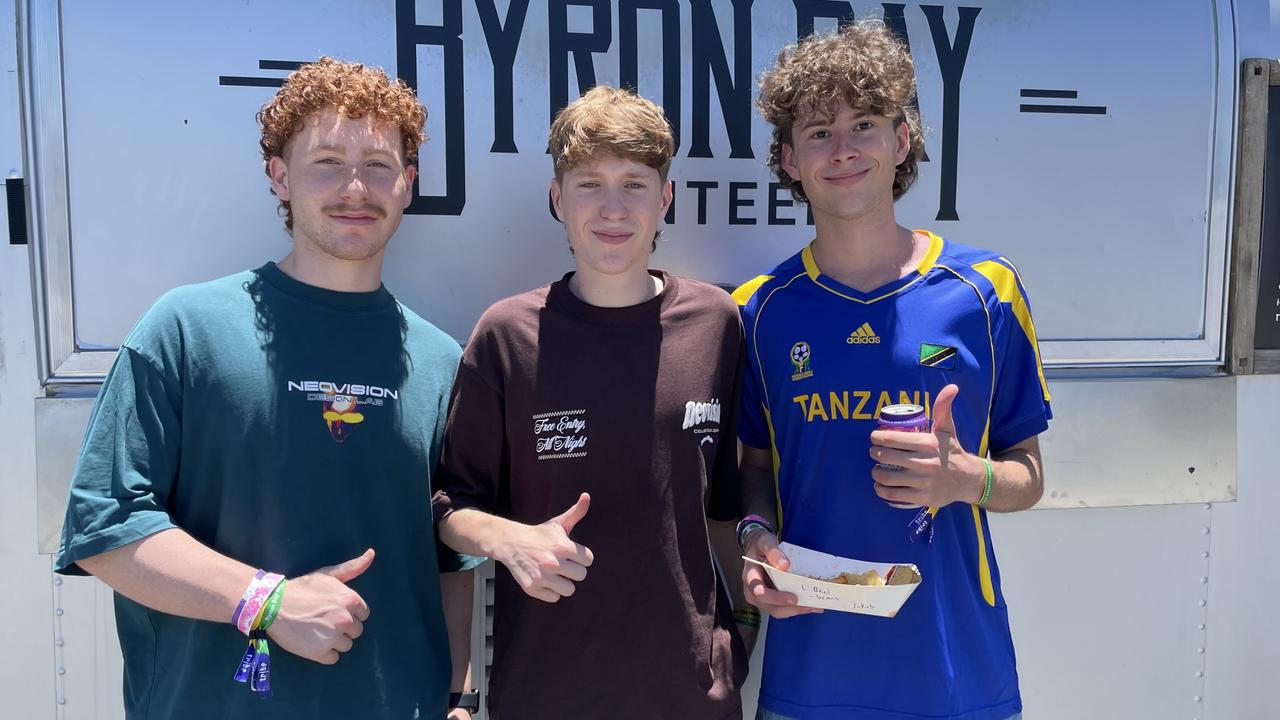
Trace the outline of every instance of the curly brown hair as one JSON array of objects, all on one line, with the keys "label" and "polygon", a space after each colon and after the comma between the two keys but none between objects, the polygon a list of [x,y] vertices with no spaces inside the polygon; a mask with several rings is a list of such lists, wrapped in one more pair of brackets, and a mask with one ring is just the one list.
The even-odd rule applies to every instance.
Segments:
[{"label": "curly brown hair", "polygon": [[818,114],[836,117],[841,101],[855,109],[894,119],[896,126],[904,122],[908,125],[910,150],[905,160],[897,166],[893,187],[894,201],[904,195],[917,178],[919,158],[923,156],[923,137],[919,114],[914,104],[916,89],[914,66],[907,47],[879,19],[864,19],[837,31],[808,37],[781,50],[774,65],[760,77],[756,106],[773,128],[767,163],[783,187],[789,188],[794,198],[805,203],[808,199],[801,184],[781,166],[782,147],[792,143],[792,127]]},{"label": "curly brown hair", "polygon": [[560,111],[551,125],[548,141],[557,179],[562,179],[565,172],[604,155],[611,155],[656,169],[662,179],[666,180],[674,151],[674,135],[661,107],[630,90],[597,85]]},{"label": "curly brown hair", "polygon": [[[397,127],[401,135],[406,166],[416,166],[420,144],[425,140],[423,129],[427,114],[412,89],[399,79],[393,80],[381,69],[322,56],[318,61],[302,66],[288,76],[280,90],[256,115],[262,130],[260,143],[265,172],[270,177],[269,163],[272,157],[283,157],[288,143],[303,127],[304,120],[314,113],[330,108],[354,120],[371,112],[376,121]],[[291,232],[293,219],[289,201],[279,202],[284,211],[286,228]]]}]

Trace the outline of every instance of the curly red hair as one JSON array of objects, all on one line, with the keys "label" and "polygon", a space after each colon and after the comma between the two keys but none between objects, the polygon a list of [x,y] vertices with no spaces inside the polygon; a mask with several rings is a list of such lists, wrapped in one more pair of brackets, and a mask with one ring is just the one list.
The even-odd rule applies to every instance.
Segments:
[{"label": "curly red hair", "polygon": [[[262,130],[260,145],[265,170],[270,178],[269,162],[273,156],[283,158],[288,141],[302,129],[305,118],[326,108],[334,108],[337,112],[354,119],[370,114],[380,123],[392,125],[399,130],[403,143],[403,154],[407,166],[416,166],[420,144],[425,140],[423,129],[428,114],[412,90],[401,80],[392,80],[382,69],[323,57],[316,62],[304,65],[289,75],[280,90],[256,115]],[[284,211],[286,228],[291,232],[293,219],[289,202],[281,200],[280,204]]]}]

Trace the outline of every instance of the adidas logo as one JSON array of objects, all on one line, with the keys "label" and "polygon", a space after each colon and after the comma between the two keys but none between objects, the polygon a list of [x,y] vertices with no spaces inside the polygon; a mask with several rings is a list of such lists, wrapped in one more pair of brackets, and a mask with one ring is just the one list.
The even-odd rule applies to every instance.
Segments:
[{"label": "adidas logo", "polygon": [[846,338],[846,344],[879,344],[881,341],[880,337],[874,332],[868,323],[865,323]]}]

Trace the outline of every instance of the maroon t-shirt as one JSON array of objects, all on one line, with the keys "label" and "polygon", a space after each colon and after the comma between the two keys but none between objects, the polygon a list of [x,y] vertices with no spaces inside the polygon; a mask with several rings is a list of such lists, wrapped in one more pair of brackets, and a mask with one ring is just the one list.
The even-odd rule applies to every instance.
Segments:
[{"label": "maroon t-shirt", "polygon": [[729,520],[737,516],[736,409],[742,360],[742,333],[738,310],[729,295],[716,287],[654,271],[664,282],[664,290],[650,301],[623,309],[589,306],[572,294],[565,279],[494,304],[479,321],[462,359],[450,407],[434,505],[437,519],[456,509],[474,508],[533,525],[566,511],[584,491],[591,494],[591,506],[570,537],[592,549],[595,561],[573,595],[551,604],[527,596],[503,566],[496,571],[493,662],[488,707],[494,720],[519,718],[706,719],[738,718],[747,658],[733,622],[730,603],[716,579],[705,517]]}]

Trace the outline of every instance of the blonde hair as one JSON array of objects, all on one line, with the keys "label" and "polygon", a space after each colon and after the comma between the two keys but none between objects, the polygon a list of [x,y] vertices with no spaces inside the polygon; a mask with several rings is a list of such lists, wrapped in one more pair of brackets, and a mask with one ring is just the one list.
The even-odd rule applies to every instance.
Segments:
[{"label": "blonde hair", "polygon": [[878,19],[864,19],[837,31],[809,37],[780,51],[774,66],[764,73],[759,82],[760,92],[756,104],[762,115],[773,127],[767,163],[783,187],[789,188],[796,199],[807,203],[807,197],[799,180],[792,177],[781,165],[782,146],[792,144],[792,127],[818,113],[834,118],[842,101],[852,108],[894,119],[895,125],[907,123],[910,149],[905,161],[898,165],[893,185],[893,199],[898,200],[917,179],[919,158],[923,156],[923,137],[919,114],[914,105],[916,86],[914,66],[907,47]]},{"label": "blonde hair", "polygon": [[674,137],[669,123],[659,106],[629,90],[597,85],[560,111],[551,125],[548,142],[557,179],[563,179],[564,172],[607,155],[636,162],[655,169],[664,181],[667,177],[674,151]]},{"label": "blonde hair", "polygon": [[[256,115],[262,130],[260,144],[264,166],[273,157],[283,157],[287,143],[301,129],[306,118],[328,107],[354,120],[370,113],[377,122],[392,125],[398,129],[402,138],[404,159],[407,166],[416,165],[427,112],[410,88],[400,80],[392,80],[382,69],[323,57],[316,62],[304,65],[289,75],[280,90]],[[293,219],[289,201],[280,200],[286,216],[285,227],[291,232]]]}]

